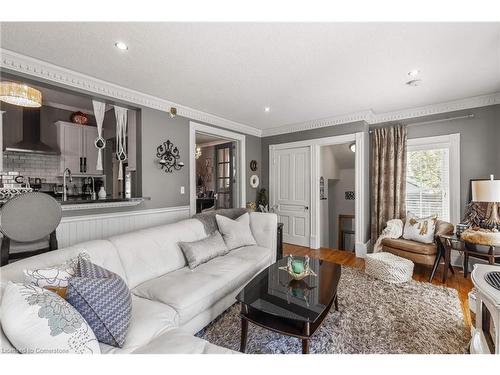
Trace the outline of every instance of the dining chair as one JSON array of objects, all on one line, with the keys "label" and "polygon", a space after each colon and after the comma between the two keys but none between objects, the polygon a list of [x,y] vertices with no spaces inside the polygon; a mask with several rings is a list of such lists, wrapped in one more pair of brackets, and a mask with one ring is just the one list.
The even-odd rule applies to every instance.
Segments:
[{"label": "dining chair", "polygon": [[7,201],[0,209],[0,231],[3,236],[1,240],[0,257],[0,266],[7,265],[9,261],[28,257],[57,249],[57,245],[56,229],[61,220],[62,214],[61,205],[53,198],[45,193],[35,192],[29,192],[15,197]]}]

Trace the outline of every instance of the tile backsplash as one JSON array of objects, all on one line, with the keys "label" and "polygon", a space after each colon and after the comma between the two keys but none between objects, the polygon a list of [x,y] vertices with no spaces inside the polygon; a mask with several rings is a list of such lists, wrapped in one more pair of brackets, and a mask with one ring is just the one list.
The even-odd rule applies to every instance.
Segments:
[{"label": "tile backsplash", "polygon": [[43,183],[59,183],[63,180],[59,175],[59,169],[60,155],[31,154],[27,153],[4,152],[3,157],[3,174],[8,176],[8,172],[18,172],[18,174],[24,176],[27,180],[27,177],[36,177],[41,178]]}]

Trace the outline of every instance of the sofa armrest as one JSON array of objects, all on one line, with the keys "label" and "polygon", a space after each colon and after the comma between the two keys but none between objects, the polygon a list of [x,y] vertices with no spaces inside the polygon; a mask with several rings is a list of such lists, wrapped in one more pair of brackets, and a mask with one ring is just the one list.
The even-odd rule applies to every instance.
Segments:
[{"label": "sofa armrest", "polygon": [[272,262],[276,262],[277,220],[277,215],[273,213],[250,212],[250,225],[252,233],[258,245],[270,249],[272,252]]}]

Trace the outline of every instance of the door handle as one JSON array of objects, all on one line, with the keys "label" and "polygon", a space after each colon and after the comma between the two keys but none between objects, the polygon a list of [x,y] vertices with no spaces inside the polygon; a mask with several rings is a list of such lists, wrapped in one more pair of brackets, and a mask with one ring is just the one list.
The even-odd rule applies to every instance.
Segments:
[{"label": "door handle", "polygon": [[84,173],[88,172],[87,171],[87,159],[86,157],[82,158],[84,159]]},{"label": "door handle", "polygon": [[83,159],[84,158],[80,157],[80,173],[84,172],[83,171]]}]

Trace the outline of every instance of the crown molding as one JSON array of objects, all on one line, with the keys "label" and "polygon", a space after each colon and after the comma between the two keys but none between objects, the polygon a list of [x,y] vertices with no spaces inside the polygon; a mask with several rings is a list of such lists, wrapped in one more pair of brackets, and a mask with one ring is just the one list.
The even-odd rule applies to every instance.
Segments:
[{"label": "crown molding", "polygon": [[262,132],[261,130],[253,127],[198,110],[170,101],[111,83],[91,76],[74,71],[34,58],[23,55],[6,49],[0,48],[0,67],[13,71],[52,82],[69,87],[76,88],[87,92],[104,96],[114,99],[162,111],[169,112],[171,107],[176,107],[178,116],[185,117],[194,120],[203,122],[242,133],[260,137]]},{"label": "crown molding", "polygon": [[478,96],[440,103],[424,106],[377,114],[372,110],[367,110],[344,115],[293,124],[272,128],[262,130],[262,137],[266,137],[294,132],[303,131],[338,125],[346,124],[354,122],[363,121],[369,124],[377,124],[387,122],[397,121],[463,110],[500,104],[500,92]]},{"label": "crown molding", "polygon": [[373,116],[373,112],[369,110],[359,112],[314,120],[310,120],[305,122],[286,125],[262,130],[262,137],[265,137],[295,132],[304,131],[327,127],[340,125],[355,122],[363,121],[367,122]]},{"label": "crown molding", "polygon": [[490,94],[472,97],[446,102],[402,110],[375,114],[369,123],[374,124],[408,119],[463,110],[500,104],[500,92]]},{"label": "crown molding", "polygon": [[81,90],[121,101],[162,111],[169,112],[171,107],[176,107],[178,115],[195,121],[199,121],[241,133],[261,137],[266,137],[276,135],[309,130],[363,121],[369,124],[375,124],[408,119],[492,105],[500,104],[500,92],[430,105],[382,113],[376,113],[371,109],[353,113],[326,118],[306,121],[262,130],[251,126],[230,120],[131,89],[127,88],[24,55],[6,49],[0,48],[0,67],[8,70]]}]

